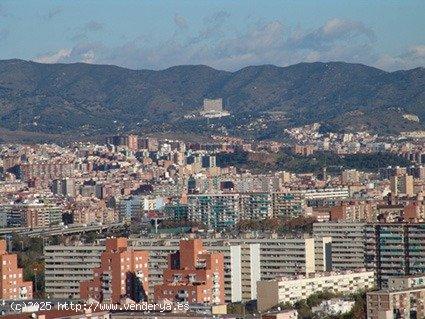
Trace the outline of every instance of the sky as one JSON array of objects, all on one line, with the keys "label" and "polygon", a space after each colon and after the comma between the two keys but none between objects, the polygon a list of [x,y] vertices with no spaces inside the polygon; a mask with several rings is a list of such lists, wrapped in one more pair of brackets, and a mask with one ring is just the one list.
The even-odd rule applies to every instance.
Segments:
[{"label": "sky", "polygon": [[45,63],[63,63],[80,62],[100,64],[112,64],[135,69],[163,69],[171,66],[185,64],[204,64],[215,68],[233,71],[249,65],[271,64],[285,66],[301,62],[330,61],[341,61],[366,64],[390,71],[425,66],[425,0],[377,1],[345,0],[260,0],[80,0],[0,0],[0,59],[18,58]]}]

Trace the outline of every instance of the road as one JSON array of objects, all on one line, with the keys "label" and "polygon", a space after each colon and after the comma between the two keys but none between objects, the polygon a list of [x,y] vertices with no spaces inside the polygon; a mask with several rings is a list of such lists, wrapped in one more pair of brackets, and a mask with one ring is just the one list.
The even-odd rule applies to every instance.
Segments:
[{"label": "road", "polygon": [[114,224],[96,225],[78,225],[58,226],[46,227],[34,228],[32,229],[24,227],[4,228],[0,228],[0,236],[15,233],[32,237],[48,236],[59,235],[65,235],[83,233],[91,231],[102,231],[106,229],[123,226],[123,223],[112,223]]}]

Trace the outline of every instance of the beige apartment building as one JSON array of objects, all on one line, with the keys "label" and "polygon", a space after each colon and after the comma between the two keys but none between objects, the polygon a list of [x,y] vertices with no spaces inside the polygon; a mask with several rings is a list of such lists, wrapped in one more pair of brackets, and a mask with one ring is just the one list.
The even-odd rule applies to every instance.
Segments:
[{"label": "beige apartment building", "polygon": [[80,298],[79,292],[80,282],[84,280],[89,280],[92,276],[92,269],[96,268],[100,266],[100,257],[105,248],[103,244],[96,245],[80,244],[78,245],[53,245],[45,246],[44,250],[45,268],[45,284],[46,294],[51,298],[68,299],[76,299]]},{"label": "beige apartment building", "polygon": [[[225,302],[233,302],[253,300],[257,298],[257,280],[270,280],[283,276],[290,276],[302,274],[308,274],[322,270],[323,261],[328,253],[322,241],[311,238],[272,238],[209,238],[203,239],[204,247],[210,251],[219,252],[224,255],[225,279],[224,277]],[[97,245],[58,245],[45,247],[45,256],[46,268],[45,277],[47,294],[52,298],[79,298],[79,282],[91,278],[93,269],[100,265],[100,255],[104,248],[103,243]],[[148,297],[153,298],[153,287],[163,281],[163,271],[167,266],[167,256],[178,250],[179,239],[141,238],[134,238],[129,240],[129,245],[136,250],[143,250],[149,252],[149,282]],[[315,240],[319,246],[315,250]]]},{"label": "beige apartment building", "polygon": [[402,174],[404,175],[398,175],[391,177],[390,184],[391,182],[391,191],[394,196],[406,196],[410,197],[414,195],[414,181],[413,176],[406,174]]},{"label": "beige apartment building", "polygon": [[[92,269],[100,266],[100,255],[105,249],[103,242],[96,245],[75,245],[71,246],[59,245],[45,247],[45,270],[46,293],[52,298],[71,298],[76,299],[80,298],[79,291],[79,282],[92,278]],[[225,277],[224,281],[225,297],[226,302],[235,302],[256,299],[256,283],[260,278],[260,272],[259,245],[253,244],[240,245],[217,242],[213,244],[209,241],[209,246],[205,245],[206,249],[223,254]],[[140,239],[131,241],[133,249],[147,251],[149,255],[148,267],[149,271],[148,279],[149,283],[148,294],[149,300],[153,299],[153,287],[163,282],[163,272],[167,267],[167,256],[177,251],[179,240]]]},{"label": "beige apartment building", "polygon": [[259,311],[265,311],[279,304],[283,304],[288,303],[293,304],[298,301],[306,299],[313,294],[322,291],[331,291],[337,293],[352,293],[361,290],[365,290],[372,289],[375,285],[375,276],[373,271],[365,271],[364,269],[357,271],[349,271],[338,273],[318,273],[305,276],[298,276],[290,278],[285,277],[268,281],[264,280],[257,283],[257,306]]},{"label": "beige apartment building", "polygon": [[[256,244],[232,243],[225,240],[218,240],[202,239],[204,246],[208,251],[222,253],[224,260],[224,290],[226,302],[236,302],[252,300],[256,298],[256,283],[260,278],[260,246]],[[152,287],[163,282],[163,272],[167,267],[167,256],[179,250],[179,239],[144,239],[141,238],[132,240],[132,245],[137,249],[148,251],[150,256],[149,265],[150,271],[149,276],[150,286],[148,295],[153,298],[153,291]]]},{"label": "beige apartment building", "polygon": [[323,270],[334,270],[334,271],[364,268],[365,266],[365,231],[366,223],[358,222],[323,222],[321,223],[314,223],[313,228],[313,234],[316,239],[316,247],[319,247],[324,237],[331,237],[331,256],[327,264],[327,268],[323,268]]}]

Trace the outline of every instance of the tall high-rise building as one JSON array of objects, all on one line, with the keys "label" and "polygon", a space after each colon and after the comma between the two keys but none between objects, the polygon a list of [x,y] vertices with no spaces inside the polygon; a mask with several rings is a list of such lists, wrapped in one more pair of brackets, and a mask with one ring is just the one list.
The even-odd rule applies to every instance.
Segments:
[{"label": "tall high-rise building", "polygon": [[84,245],[79,243],[72,245],[44,245],[45,276],[45,287],[46,295],[51,298],[70,299],[80,299],[80,282],[93,278],[93,269],[99,267],[101,254],[105,249],[104,245],[96,244],[88,244]]},{"label": "tall high-rise building", "polygon": [[168,256],[168,268],[164,271],[162,284],[155,286],[154,293],[154,298],[156,302],[167,300],[179,302],[186,302],[194,304],[200,303],[217,304],[224,303],[224,269],[223,254],[207,252],[204,248],[201,240],[198,239],[180,240],[179,251]]},{"label": "tall high-rise building", "polygon": [[[281,276],[310,275],[311,273],[330,270],[330,262],[331,254],[329,250],[331,243],[330,237],[318,238],[306,238],[302,237],[290,238],[277,238],[273,236],[268,238],[203,238],[203,244],[206,250],[223,253],[224,267],[224,284],[225,302],[236,302],[253,300],[257,298],[256,284],[257,280],[271,280]],[[51,245],[45,247],[45,261],[46,293],[52,298],[80,298],[79,282],[91,279],[93,269],[99,267],[101,253],[105,250],[104,243],[99,244]],[[168,255],[175,252],[179,249],[179,238],[151,238],[141,237],[131,239],[130,246],[137,251],[145,251],[149,253],[148,267],[149,271],[148,278],[149,286],[148,294],[149,300],[153,299],[155,286],[163,282],[163,272],[168,268],[167,261]],[[346,247],[347,255],[351,247]],[[354,268],[353,264],[350,268]]]},{"label": "tall high-rise building", "polygon": [[0,300],[23,300],[32,299],[33,293],[33,287],[32,282],[28,281],[23,281],[23,272],[22,268],[18,268],[17,261],[17,255],[8,253],[6,249],[7,244],[5,240],[0,240]]},{"label": "tall high-rise building", "polygon": [[365,236],[364,238],[365,223],[357,222],[322,222],[322,223],[313,223],[313,233],[317,246],[320,247],[324,237],[331,237],[332,239],[330,244],[331,248],[331,253],[327,255],[329,259],[327,263],[329,267],[327,270],[334,270],[338,271],[343,270],[353,270],[365,267],[364,257],[365,255]]},{"label": "tall high-rise building", "polygon": [[[45,272],[46,292],[50,298],[80,299],[79,285],[81,281],[88,280],[93,277],[92,270],[100,266],[100,257],[105,248],[102,243],[94,244],[54,245],[45,246],[44,254],[45,260]],[[256,299],[256,283],[260,278],[260,245],[253,243],[243,243],[242,240],[230,243],[225,240],[212,239],[203,241],[206,250],[222,253],[224,260],[224,286],[226,302],[238,302]],[[154,286],[163,283],[163,273],[168,267],[167,263],[168,255],[175,252],[179,249],[179,242],[177,238],[169,239],[140,237],[131,239],[130,244],[137,251],[142,250],[149,253],[148,266],[149,270],[148,279],[149,284],[148,299],[152,301],[154,294]]]},{"label": "tall high-rise building", "polygon": [[149,138],[141,138],[139,139],[138,144],[139,148],[143,149],[147,149],[149,151],[158,151],[159,145],[159,143],[157,139],[148,137]]},{"label": "tall high-rise building", "polygon": [[53,194],[69,197],[75,197],[76,195],[76,190],[75,179],[71,178],[67,178],[63,179],[57,179],[53,180],[51,189],[52,189]]},{"label": "tall high-rise building", "polygon": [[138,136],[134,134],[129,134],[126,139],[126,145],[129,149],[133,151],[137,151],[138,149]]},{"label": "tall high-rise building", "polygon": [[394,196],[406,196],[411,197],[414,195],[413,188],[413,176],[406,174],[402,174],[404,175],[396,175],[391,177],[391,191]]},{"label": "tall high-rise building", "polygon": [[365,250],[365,257],[366,267],[375,271],[379,288],[386,288],[389,280],[393,277],[404,275],[415,275],[425,273],[425,247],[424,243],[425,233],[425,223],[394,223],[378,224],[367,224],[365,232],[366,245]]},{"label": "tall high-rise building", "polygon": [[146,300],[148,288],[148,253],[141,251],[135,251],[127,247],[127,238],[108,238],[106,241],[106,249],[101,255],[100,267],[93,269],[94,278],[90,280],[81,282],[80,287],[80,297],[85,300],[94,299],[100,302],[119,303],[124,298],[129,298],[137,302]]}]

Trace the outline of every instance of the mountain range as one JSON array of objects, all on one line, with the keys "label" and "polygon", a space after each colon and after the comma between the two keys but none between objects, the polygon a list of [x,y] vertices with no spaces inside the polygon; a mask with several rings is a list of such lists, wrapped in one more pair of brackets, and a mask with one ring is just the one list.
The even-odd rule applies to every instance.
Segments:
[{"label": "mountain range", "polygon": [[[34,132],[38,134],[90,136],[131,131],[144,132],[180,132],[194,134],[224,133],[247,136],[258,139],[271,138],[278,139],[282,137],[284,128],[320,122],[323,128],[332,131],[346,131],[367,130],[380,133],[395,133],[404,131],[425,129],[425,69],[421,67],[409,70],[388,72],[365,65],[340,62],[316,63],[302,63],[286,67],[279,67],[271,65],[250,66],[234,72],[217,70],[203,65],[191,65],[177,66],[162,70],[132,70],[110,65],[97,65],[80,63],[68,64],[44,64],[14,59],[0,61],[0,141],[2,132]],[[219,119],[204,119],[194,115],[201,109],[204,98],[223,98],[225,106],[232,116]]]}]

